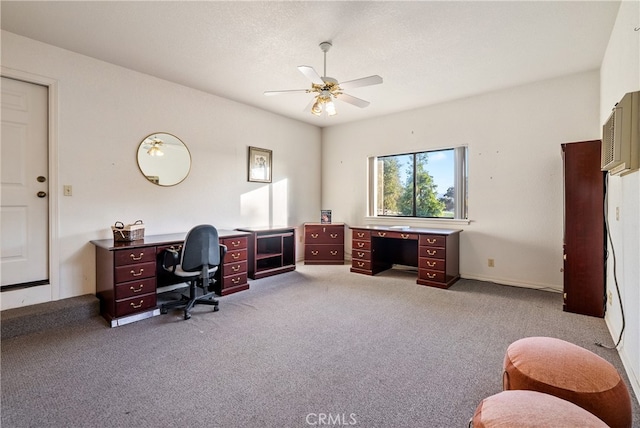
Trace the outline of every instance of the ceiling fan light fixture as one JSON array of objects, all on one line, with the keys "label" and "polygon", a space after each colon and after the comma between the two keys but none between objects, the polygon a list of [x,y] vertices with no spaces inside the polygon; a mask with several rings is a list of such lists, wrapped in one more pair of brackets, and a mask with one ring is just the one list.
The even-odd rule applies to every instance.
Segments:
[{"label": "ceiling fan light fixture", "polygon": [[334,103],[330,100],[325,104],[325,110],[329,116],[333,116],[336,115],[336,111]]},{"label": "ceiling fan light fixture", "polygon": [[164,152],[160,148],[163,143],[162,140],[156,138],[152,140],[152,144],[148,151],[147,152],[148,155],[153,156],[163,156]]},{"label": "ceiling fan light fixture", "polygon": [[[374,75],[340,83],[337,79],[327,76],[326,69],[326,54],[332,46],[331,42],[325,41],[320,44],[320,48],[324,55],[324,72],[321,77],[312,66],[302,65],[298,66],[299,71],[311,82],[311,88],[280,91],[265,91],[264,95],[271,95],[287,93],[314,93],[315,98],[311,102],[311,114],[318,116],[332,116],[336,115],[336,108],[334,104],[334,99],[339,99],[340,101],[348,103],[360,108],[368,107],[369,102],[344,93],[344,89],[348,90],[354,88],[379,84],[384,81],[380,76]],[[308,104],[303,111],[308,111]]]},{"label": "ceiling fan light fixture", "polygon": [[317,97],[316,101],[313,105],[311,109],[311,113],[317,116],[319,116],[321,115],[323,110],[322,105],[322,101],[320,97]]}]

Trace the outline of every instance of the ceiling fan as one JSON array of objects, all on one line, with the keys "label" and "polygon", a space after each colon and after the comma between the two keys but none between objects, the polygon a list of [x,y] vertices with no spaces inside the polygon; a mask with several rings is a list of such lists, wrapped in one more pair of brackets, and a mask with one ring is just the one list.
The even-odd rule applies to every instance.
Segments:
[{"label": "ceiling fan", "polygon": [[320,76],[313,67],[304,65],[298,66],[299,71],[312,82],[311,89],[281,90],[283,91],[265,91],[264,94],[268,96],[273,95],[304,92],[316,94],[309,104],[304,110],[310,109],[311,113],[318,116],[325,114],[331,116],[336,115],[336,110],[333,101],[337,99],[361,108],[367,107],[370,103],[366,101],[344,93],[343,90],[347,90],[359,87],[380,84],[384,81],[381,76],[375,75],[339,83],[336,79],[326,76],[326,53],[332,46],[331,42],[325,41],[319,45],[324,54],[324,77]]}]

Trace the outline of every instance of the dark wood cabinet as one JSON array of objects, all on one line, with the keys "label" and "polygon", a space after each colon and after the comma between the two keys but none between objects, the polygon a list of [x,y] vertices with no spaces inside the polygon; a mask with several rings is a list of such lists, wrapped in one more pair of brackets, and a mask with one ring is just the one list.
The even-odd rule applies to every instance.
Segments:
[{"label": "dark wood cabinet", "polygon": [[331,224],[311,223],[304,224],[304,241],[305,248],[304,264],[344,264],[344,223]]},{"label": "dark wood cabinet", "polygon": [[599,317],[603,317],[605,310],[605,262],[606,242],[604,216],[604,187],[605,173],[600,170],[601,144],[600,140],[562,144],[562,150],[564,185],[564,226],[563,249],[564,296],[563,311]]},{"label": "dark wood cabinet", "polygon": [[252,279],[257,279],[289,271],[295,270],[295,229],[290,227],[266,227],[264,228],[241,228],[237,230],[249,233],[247,249],[248,253],[248,276]]}]

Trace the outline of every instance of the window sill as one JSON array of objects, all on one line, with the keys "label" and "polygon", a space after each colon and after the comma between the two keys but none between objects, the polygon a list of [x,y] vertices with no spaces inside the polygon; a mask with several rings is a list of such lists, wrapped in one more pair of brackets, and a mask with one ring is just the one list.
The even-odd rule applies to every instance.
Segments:
[{"label": "window sill", "polygon": [[364,220],[366,225],[374,224],[387,226],[402,225],[417,227],[440,226],[440,227],[448,225],[469,225],[472,220],[466,219],[423,219],[404,217],[389,217],[367,216]]}]

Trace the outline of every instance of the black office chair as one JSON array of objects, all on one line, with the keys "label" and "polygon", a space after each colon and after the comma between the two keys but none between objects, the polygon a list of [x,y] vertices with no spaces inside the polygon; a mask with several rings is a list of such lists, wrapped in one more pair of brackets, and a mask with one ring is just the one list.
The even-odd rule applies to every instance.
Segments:
[{"label": "black office chair", "polygon": [[[162,264],[163,268],[177,277],[189,283],[189,295],[181,295],[181,299],[162,304],[160,310],[165,315],[169,309],[184,307],[184,320],[191,318],[190,312],[195,304],[204,304],[214,306],[214,311],[218,311],[218,301],[214,299],[215,293],[210,289],[215,281],[212,277],[222,263],[227,250],[226,246],[219,244],[218,232],[214,226],[208,225],[198,225],[188,232],[183,245],[181,253],[176,250],[165,250]],[[201,294],[198,289],[202,289]]]}]

